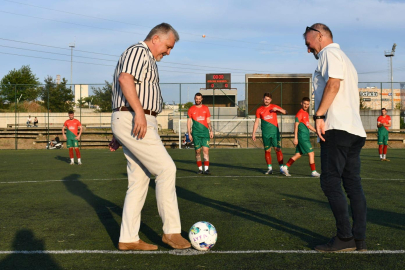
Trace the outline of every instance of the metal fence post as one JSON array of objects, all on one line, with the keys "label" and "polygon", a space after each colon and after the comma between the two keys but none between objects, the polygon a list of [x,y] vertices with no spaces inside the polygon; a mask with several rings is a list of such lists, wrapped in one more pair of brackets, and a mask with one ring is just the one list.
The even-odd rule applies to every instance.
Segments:
[{"label": "metal fence post", "polygon": [[16,85],[14,86],[15,90],[15,150],[19,149],[18,148],[18,140],[17,138],[18,134],[17,136],[18,131],[17,126],[17,92]]}]

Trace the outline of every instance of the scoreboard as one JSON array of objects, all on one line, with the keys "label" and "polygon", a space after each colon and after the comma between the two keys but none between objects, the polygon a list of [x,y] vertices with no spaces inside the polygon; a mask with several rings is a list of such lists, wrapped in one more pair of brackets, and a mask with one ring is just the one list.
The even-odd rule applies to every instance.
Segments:
[{"label": "scoreboard", "polygon": [[206,74],[206,89],[230,89],[231,87],[231,74],[229,73],[225,73],[217,74],[219,73],[215,73],[211,74]]}]

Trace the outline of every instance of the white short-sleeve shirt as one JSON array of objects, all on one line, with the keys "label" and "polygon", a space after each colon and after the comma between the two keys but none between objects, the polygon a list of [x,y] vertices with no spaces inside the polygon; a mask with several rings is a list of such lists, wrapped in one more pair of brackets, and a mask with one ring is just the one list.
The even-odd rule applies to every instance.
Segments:
[{"label": "white short-sleeve shirt", "polygon": [[314,73],[313,82],[314,86],[315,106],[315,111],[318,110],[325,88],[329,78],[333,78],[340,79],[340,86],[339,91],[326,114],[325,122],[326,130],[336,129],[345,131],[352,134],[362,137],[367,137],[360,117],[360,108],[357,71],[350,60],[340,48],[340,46],[336,43],[331,43],[320,51],[318,55],[319,56],[318,65]]}]

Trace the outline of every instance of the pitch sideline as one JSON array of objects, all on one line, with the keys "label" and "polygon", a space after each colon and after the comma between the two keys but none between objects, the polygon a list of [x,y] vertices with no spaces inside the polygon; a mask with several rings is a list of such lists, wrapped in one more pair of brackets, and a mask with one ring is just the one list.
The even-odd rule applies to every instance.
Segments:
[{"label": "pitch sideline", "polygon": [[[113,254],[128,255],[132,254],[145,255],[159,255],[166,254],[184,256],[189,256],[211,254],[261,254],[265,253],[272,254],[325,254],[314,250],[260,250],[220,251],[199,251],[192,249],[187,249],[185,250],[157,251],[129,251],[107,250],[51,250],[17,251],[0,251],[0,255],[22,254],[26,255],[45,254]],[[342,252],[338,254],[355,254],[359,255],[376,254],[405,254],[405,250],[375,250],[373,251],[369,251],[359,252],[355,251],[349,252]]]}]

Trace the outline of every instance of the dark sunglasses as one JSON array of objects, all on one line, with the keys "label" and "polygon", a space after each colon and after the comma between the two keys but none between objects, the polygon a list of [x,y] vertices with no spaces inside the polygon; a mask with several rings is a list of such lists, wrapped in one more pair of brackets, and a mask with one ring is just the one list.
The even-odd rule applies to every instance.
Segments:
[{"label": "dark sunglasses", "polygon": [[318,32],[322,34],[320,31],[311,27],[308,27],[307,25],[305,33],[306,32],[307,33],[309,31],[314,31]]}]

